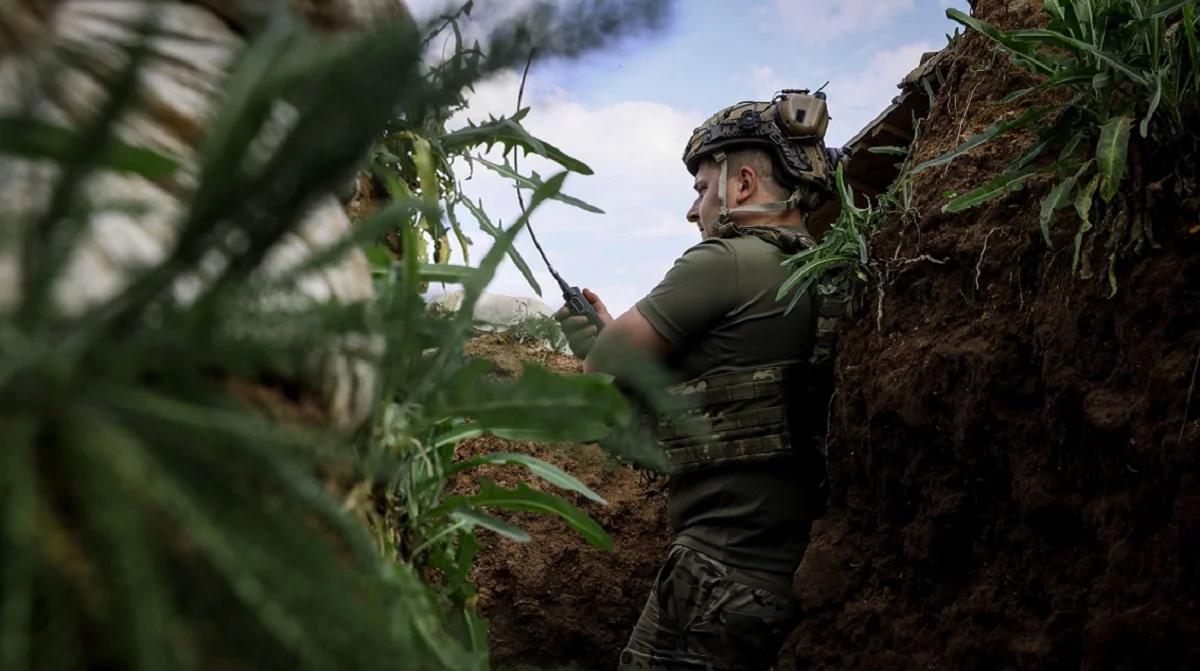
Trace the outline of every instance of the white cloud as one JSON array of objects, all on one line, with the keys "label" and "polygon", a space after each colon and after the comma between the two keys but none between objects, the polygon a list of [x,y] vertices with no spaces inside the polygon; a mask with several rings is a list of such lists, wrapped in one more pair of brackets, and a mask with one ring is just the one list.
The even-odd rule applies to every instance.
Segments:
[{"label": "white cloud", "polygon": [[898,85],[907,74],[919,64],[922,55],[937,48],[931,42],[923,41],[876,52],[860,72],[830,77],[830,83],[825,89],[828,95],[831,122],[827,137],[829,146],[845,144],[859,131],[884,110],[899,93]]},{"label": "white cloud", "polygon": [[[570,283],[595,289],[613,311],[624,311],[654,286],[682,251],[699,239],[697,231],[684,217],[692,199],[691,180],[681,161],[682,149],[692,130],[704,119],[702,113],[679,110],[660,103],[628,100],[600,106],[587,106],[560,89],[534,97],[528,87],[523,104],[532,108],[524,124],[530,132],[588,164],[596,173],[590,176],[570,175],[563,190],[606,210],[604,215],[592,214],[554,202],[548,203],[532,217],[532,225],[553,263]],[[449,121],[448,128],[514,112],[520,77],[509,70],[477,85],[468,109]],[[510,223],[520,214],[511,183],[477,166],[473,177],[463,183],[468,195],[482,199],[490,217]],[[556,286],[524,234],[517,242],[543,288],[543,299],[555,306],[561,303]],[[490,290],[511,295],[531,295],[531,291],[515,267],[503,265]],[[521,159],[521,172],[535,170],[545,177],[562,168],[537,156]],[[476,242],[472,259],[480,257],[491,241],[485,234],[472,230],[468,233]],[[459,177],[469,174],[465,166],[458,166]]]},{"label": "white cloud", "polygon": [[836,36],[877,28],[897,15],[914,10],[914,0],[776,0],[776,6],[781,22],[781,28],[786,32],[799,31],[798,40],[824,42]]},{"label": "white cloud", "polygon": [[[814,80],[819,81],[827,77],[830,81],[826,89],[831,120],[827,136],[827,145],[838,146],[844,144],[888,106],[899,93],[898,85],[909,72],[918,65],[923,54],[936,49],[931,42],[923,41],[873,53],[865,67],[858,72],[839,74],[827,72]],[[779,90],[788,86],[787,79],[769,66],[757,66],[752,68],[746,76],[755,86],[756,90],[767,92]]]},{"label": "white cloud", "polygon": [[672,220],[665,220],[658,224],[652,226],[635,229],[629,233],[629,238],[645,240],[668,238],[694,242],[698,234],[695,225],[685,222],[683,218],[679,217]]},{"label": "white cloud", "polygon": [[758,66],[752,69],[750,76],[750,80],[754,85],[755,89],[765,92],[764,94],[788,88],[782,77],[771,66]]}]

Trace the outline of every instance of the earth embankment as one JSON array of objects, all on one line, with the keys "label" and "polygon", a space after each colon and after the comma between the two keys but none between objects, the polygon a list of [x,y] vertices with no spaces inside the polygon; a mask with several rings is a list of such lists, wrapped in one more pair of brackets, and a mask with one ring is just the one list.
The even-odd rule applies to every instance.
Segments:
[{"label": "earth embankment", "polygon": [[[580,669],[610,670],[616,668],[619,654],[640,612],[669,541],[662,484],[647,479],[641,472],[615,461],[597,445],[556,444],[546,445],[484,437],[462,442],[456,455],[460,459],[484,453],[518,451],[549,461],[580,479],[608,502],[605,507],[578,496],[557,491],[594,518],[614,539],[612,553],[591,546],[559,519],[525,512],[499,515],[529,532],[533,539],[527,544],[516,543],[485,531],[479,531],[482,542],[473,576],[479,587],[479,609],[490,623],[490,646],[493,668]],[[551,352],[538,344],[516,342],[502,333],[479,336],[468,345],[467,356],[491,359],[500,375],[517,375],[525,361],[562,373],[580,373],[579,360]],[[527,471],[515,466],[486,466],[452,486],[466,489],[481,476],[509,488],[521,481],[541,490],[553,488],[529,477]]]},{"label": "earth embankment", "polygon": [[[918,174],[909,213],[891,217],[872,243],[872,254],[886,271],[886,281],[843,339],[828,464],[831,493],[829,515],[818,523],[796,583],[806,616],[790,644],[786,668],[891,669],[1029,668],[1147,669],[1200,667],[1200,411],[1192,383],[1200,346],[1200,238],[1197,214],[1174,199],[1141,192],[1159,249],[1124,250],[1114,268],[1119,289],[1110,297],[1106,230],[1089,249],[1094,276],[1083,280],[1071,271],[1075,215],[1065,209],[1053,225],[1053,248],[1041,239],[1037,212],[1050,183],[1038,183],[959,215],[940,212],[950,193],[965,193],[996,175],[1028,146],[1028,136],[994,141],[947,165]],[[945,66],[946,79],[914,149],[918,162],[938,156],[1001,117],[1018,115],[1025,107],[1000,105],[1000,98],[1032,81],[972,30]],[[1006,29],[1037,25],[1042,3],[978,0],[974,15]],[[1174,160],[1167,147],[1155,154],[1154,161]]]}]

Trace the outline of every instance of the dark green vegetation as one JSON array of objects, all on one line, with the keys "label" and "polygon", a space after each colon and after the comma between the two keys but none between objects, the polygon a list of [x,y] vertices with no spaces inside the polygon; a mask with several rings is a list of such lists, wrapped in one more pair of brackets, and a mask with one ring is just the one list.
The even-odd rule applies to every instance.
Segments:
[{"label": "dark green vegetation", "polygon": [[[523,486],[507,489],[480,481],[477,494],[445,497],[447,477],[484,463],[516,463],[556,486],[596,496],[569,475],[532,457],[507,453],[454,462],[455,442],[481,433],[526,440],[595,441],[626,420],[630,409],[605,378],[528,370],[518,381],[494,381],[487,365],[463,359],[472,308],[527,219],[489,229],[480,203],[471,206],[496,242],[476,267],[450,266],[443,216],[461,201],[449,162],[477,146],[495,144],[546,156],[577,173],[587,167],[526,133],[516,117],[448,133],[443,126],[468,85],[503,67],[521,63],[538,35],[585,35],[588,40],[537,42],[542,53],[574,55],[624,29],[651,26],[662,17],[657,2],[636,10],[608,1],[576,16],[542,7],[491,35],[492,54],[459,43],[452,58],[431,67],[420,64],[422,49],[435,35],[469,16],[470,6],[425,28],[391,24],[354,38],[322,37],[283,17],[263,28],[233,66],[218,113],[201,144],[197,185],[186,193],[174,249],[110,300],[79,315],[66,315],[49,297],[95,211],[82,186],[91,174],[122,170],[158,180],[174,171],[174,161],[115,140],[116,125],[137,103],[137,77],[145,42],[122,45],[128,63],[89,125],[78,132],[23,118],[0,119],[0,152],[53,161],[61,168],[45,208],[34,222],[5,222],[2,244],[21,246],[20,302],[0,328],[0,664],[4,668],[478,668],[486,665],[486,627],[476,615],[469,576],[478,526],[524,541],[525,533],[487,514],[494,507],[559,515],[594,545],[610,545],[604,530],[564,500]],[[366,304],[273,303],[260,300],[265,279],[258,273],[271,246],[300,222],[312,194],[336,190],[371,153],[393,196],[384,208],[291,274],[270,280],[271,291],[287,292],[304,275],[358,247],[372,248],[377,298]],[[269,385],[294,363],[330,347],[374,369],[376,405],[367,424],[349,437],[317,422],[276,421],[229,392],[238,381]],[[461,282],[466,295],[459,316],[443,319],[427,315],[420,292],[428,281]],[[215,252],[228,262],[186,305],[172,298],[171,287]],[[530,191],[528,214],[560,193],[565,176],[517,176],[513,179]],[[285,135],[266,147],[256,142],[282,100],[296,111]],[[375,241],[386,233],[398,240],[399,259],[380,255]]]},{"label": "dark green vegetation", "polygon": [[[839,165],[836,172],[836,188],[840,209],[839,214],[816,246],[791,256],[785,261],[796,268],[778,290],[777,299],[781,300],[792,292],[789,311],[810,288],[824,277],[835,278],[841,289],[857,297],[858,292],[870,282],[876,273],[868,257],[868,240],[879,224],[880,209],[870,202],[861,207],[855,202],[855,195],[844,179],[844,166]],[[827,290],[831,285],[825,286],[818,285],[818,290]]]},{"label": "dark green vegetation", "polygon": [[[1148,203],[1138,200],[1150,185],[1182,192],[1195,184],[1195,162],[1198,156],[1194,130],[1200,117],[1200,49],[1197,1],[1153,2],[1149,0],[1046,0],[1047,27],[1003,31],[954,9],[946,15],[989,38],[1017,65],[1036,77],[1036,84],[1013,91],[1001,102],[1009,104],[1029,96],[1041,98],[1013,119],[1002,119],[946,154],[917,165],[914,173],[949,163],[966,152],[1004,134],[1025,130],[1036,135],[1036,141],[998,176],[966,194],[952,196],[944,211],[959,212],[1019,189],[1034,176],[1050,175],[1056,182],[1041,203],[1039,221],[1045,242],[1052,245],[1051,226],[1059,209],[1072,208],[1078,217],[1072,266],[1090,277],[1089,254],[1097,233],[1107,233],[1108,278],[1113,292],[1117,289],[1115,265],[1120,253],[1156,245]],[[1169,165],[1145,161],[1165,149],[1181,158]]]},{"label": "dark green vegetation", "polygon": [[[914,178],[929,169],[944,166],[990,141],[1023,132],[1034,136],[1027,150],[988,182],[963,194],[949,193],[943,212],[958,213],[1024,188],[1028,181],[1038,176],[1054,179],[1054,186],[1042,199],[1038,219],[1045,242],[1053,248],[1051,229],[1059,210],[1072,209],[1079,220],[1073,240],[1072,268],[1088,279],[1097,233],[1106,232],[1107,279],[1113,292],[1117,289],[1116,263],[1120,255],[1155,246],[1150,198],[1179,200],[1195,189],[1200,148],[1194,130],[1200,119],[1200,18],[1195,0],[1152,2],[1148,0],[1049,0],[1045,3],[1046,27],[1003,30],[951,8],[946,16],[985,36],[1035,81],[1008,94],[998,103],[1012,109],[1025,100],[1031,105],[999,120],[941,156],[912,165],[908,147],[875,147],[871,151],[905,157],[898,177],[887,192],[859,207],[851,190],[839,179],[840,214],[818,246],[788,259],[797,269],[778,292],[781,299],[798,287],[793,300],[827,271],[840,270],[839,279],[856,293],[879,274],[867,255],[867,241],[886,211],[903,217],[909,212]],[[1145,160],[1164,153],[1180,158],[1168,163]],[[960,39],[957,30],[946,48],[953,50]],[[913,120],[919,132],[922,120]]]}]

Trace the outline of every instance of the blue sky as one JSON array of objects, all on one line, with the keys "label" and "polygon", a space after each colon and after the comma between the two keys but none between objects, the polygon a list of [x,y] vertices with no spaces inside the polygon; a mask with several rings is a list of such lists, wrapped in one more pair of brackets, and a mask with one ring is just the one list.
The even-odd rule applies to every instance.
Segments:
[{"label": "blue sky", "polygon": [[[616,316],[655,286],[680,253],[699,240],[697,230],[683,218],[694,194],[679,156],[693,128],[714,112],[739,100],[767,100],[780,88],[816,88],[826,82],[832,120],[826,143],[840,146],[888,105],[901,78],[918,63],[921,53],[941,48],[955,24],[944,17],[947,6],[967,10],[966,0],[755,0],[749,1],[677,0],[671,21],[659,34],[628,40],[574,62],[535,62],[523,103],[533,108],[525,123],[532,132],[591,165],[596,175],[569,177],[564,190],[606,210],[598,216],[552,202],[533,216],[532,224],[556,267],[570,282],[596,290]],[[476,87],[469,110],[452,121],[450,126],[514,111],[520,73],[503,72]],[[491,216],[511,223],[518,212],[514,191],[499,178],[476,170],[463,189],[481,199]],[[542,284],[544,301],[556,308],[561,302],[558,291],[524,233],[517,242]],[[504,266],[490,289],[497,294],[534,295],[514,267]],[[554,165],[529,158],[520,167],[553,174]],[[484,254],[489,237],[475,232],[472,261]],[[419,0],[409,3],[419,18],[441,3]],[[490,0],[505,4],[505,12],[515,11],[524,0]]]}]

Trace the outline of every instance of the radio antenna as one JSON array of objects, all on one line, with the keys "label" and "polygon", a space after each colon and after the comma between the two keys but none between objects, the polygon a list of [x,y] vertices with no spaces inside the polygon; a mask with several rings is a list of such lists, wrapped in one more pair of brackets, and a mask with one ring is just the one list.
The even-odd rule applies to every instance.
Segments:
[{"label": "radio antenna", "polygon": [[[605,324],[579,288],[570,286],[554,268],[550,262],[533,229],[528,215],[519,184],[514,184],[522,215],[526,222],[526,227],[535,246],[550,273],[556,281],[562,291],[562,295],[570,312],[575,315],[585,316],[598,331],[604,328]],[[530,50],[522,77],[517,99],[517,113],[520,112],[525,86],[536,51],[536,48]],[[513,151],[513,172],[518,172],[519,151]]]},{"label": "radio antenna", "polygon": [[[565,293],[571,286],[559,275],[550,262],[535,233],[531,221],[527,215],[526,208],[520,186],[516,184],[514,186],[522,214],[526,221],[526,228],[535,247],[539,253],[550,273]],[[527,58],[519,88],[516,107],[518,113],[520,112],[526,83],[537,48],[532,48]],[[513,152],[513,166],[514,172],[518,172],[518,166],[519,152]]]}]

